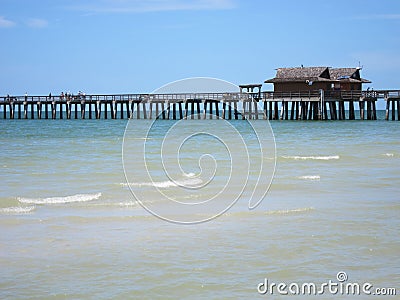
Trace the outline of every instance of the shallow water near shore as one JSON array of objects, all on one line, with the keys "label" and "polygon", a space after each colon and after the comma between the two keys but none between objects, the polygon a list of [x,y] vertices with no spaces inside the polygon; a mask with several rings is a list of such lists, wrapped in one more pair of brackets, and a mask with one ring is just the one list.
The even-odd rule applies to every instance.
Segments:
[{"label": "shallow water near shore", "polygon": [[[271,121],[275,137],[277,164],[273,181],[265,199],[255,210],[248,210],[246,194],[224,214],[208,222],[194,225],[181,225],[163,221],[147,212],[134,198],[124,175],[121,152],[126,120],[0,120],[0,179],[3,185],[0,194],[0,299],[27,298],[45,299],[82,298],[194,299],[258,298],[257,285],[266,278],[275,282],[310,282],[321,283],[336,279],[337,272],[345,271],[349,282],[370,282],[376,287],[399,287],[400,214],[400,122],[387,121]],[[132,183],[144,190],[154,185],[166,192],[175,185],[160,175],[160,179],[152,182],[145,180]],[[212,153],[217,151],[212,144],[200,144],[199,153]],[[135,126],[145,128],[150,120],[133,120]],[[189,182],[197,179],[189,172],[182,180]],[[211,124],[218,128],[218,120],[206,120]],[[325,293],[324,297],[334,299],[335,295]],[[246,131],[239,121],[231,121]],[[229,140],[229,133],[222,132],[225,138]]]}]

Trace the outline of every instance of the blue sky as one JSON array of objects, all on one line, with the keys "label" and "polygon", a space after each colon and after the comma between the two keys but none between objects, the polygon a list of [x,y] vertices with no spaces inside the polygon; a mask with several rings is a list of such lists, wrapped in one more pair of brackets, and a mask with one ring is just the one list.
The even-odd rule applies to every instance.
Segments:
[{"label": "blue sky", "polygon": [[[277,67],[310,66],[353,67],[363,65],[362,76],[371,80],[373,89],[400,89],[400,0],[337,0],[333,1],[309,0],[300,1],[290,0],[271,1],[219,0],[78,0],[0,0],[1,71],[0,76],[0,95],[21,95],[27,92],[31,95],[83,90],[87,93],[147,93],[169,82],[189,77],[201,76],[218,78],[238,84],[259,83],[274,76]],[[273,86],[264,84],[263,90],[271,90]]]}]

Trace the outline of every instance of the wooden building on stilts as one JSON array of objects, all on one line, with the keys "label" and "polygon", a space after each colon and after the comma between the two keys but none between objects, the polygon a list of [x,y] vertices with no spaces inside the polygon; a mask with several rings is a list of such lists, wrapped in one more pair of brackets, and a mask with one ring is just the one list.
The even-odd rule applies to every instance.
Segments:
[{"label": "wooden building on stilts", "polygon": [[[358,102],[360,113],[360,119],[366,118],[370,120],[376,119],[376,107],[375,103],[377,99],[372,93],[369,95],[362,92],[362,84],[371,83],[370,81],[361,77],[360,72],[361,68],[302,67],[290,68],[278,68],[274,78],[266,80],[265,83],[272,83],[274,87],[274,97],[282,97],[281,112],[280,119],[288,119],[289,102],[292,106],[291,111],[297,111],[297,117],[301,119],[323,119],[342,120],[346,119],[346,105],[348,113],[347,119],[355,120],[355,108],[354,104]],[[297,95],[318,94],[318,90],[320,97],[319,101],[303,101],[303,97],[293,97],[296,100],[292,100],[292,95]],[[367,115],[364,114],[365,106],[367,102]]]}]

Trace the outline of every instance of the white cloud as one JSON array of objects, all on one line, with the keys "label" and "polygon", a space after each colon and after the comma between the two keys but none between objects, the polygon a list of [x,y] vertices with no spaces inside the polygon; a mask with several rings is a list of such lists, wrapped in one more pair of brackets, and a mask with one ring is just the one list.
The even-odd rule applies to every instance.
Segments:
[{"label": "white cloud", "polygon": [[91,13],[143,13],[148,12],[190,10],[221,10],[235,8],[234,0],[100,0],[102,1],[88,2],[81,1],[81,4],[71,7],[70,8]]},{"label": "white cloud", "polygon": [[43,28],[48,26],[48,22],[46,20],[42,19],[35,18],[31,18],[26,21],[26,23],[29,27],[36,28]]},{"label": "white cloud", "polygon": [[391,20],[400,20],[400,14],[383,14],[381,15],[376,15],[376,18],[380,19]]},{"label": "white cloud", "polygon": [[372,14],[370,15],[364,15],[358,16],[354,19],[363,20],[400,20],[400,14]]},{"label": "white cloud", "polygon": [[0,28],[6,28],[15,26],[17,24],[14,22],[6,19],[2,16],[0,16]]}]

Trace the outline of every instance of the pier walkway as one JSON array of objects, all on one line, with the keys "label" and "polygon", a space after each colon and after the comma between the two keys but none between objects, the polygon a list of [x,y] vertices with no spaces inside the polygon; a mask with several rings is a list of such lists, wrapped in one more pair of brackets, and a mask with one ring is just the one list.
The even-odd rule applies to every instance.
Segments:
[{"label": "pier walkway", "polygon": [[[129,94],[107,95],[51,96],[15,96],[0,97],[0,119],[116,119],[132,118],[139,119],[210,119],[214,118],[233,119],[303,120],[352,120],[356,119],[367,120],[376,120],[376,100],[381,99],[386,101],[386,120],[400,120],[400,90],[370,91],[320,91],[307,92],[271,92],[267,91],[252,93],[192,93],[170,94]],[[357,111],[360,116],[355,116]]]}]

